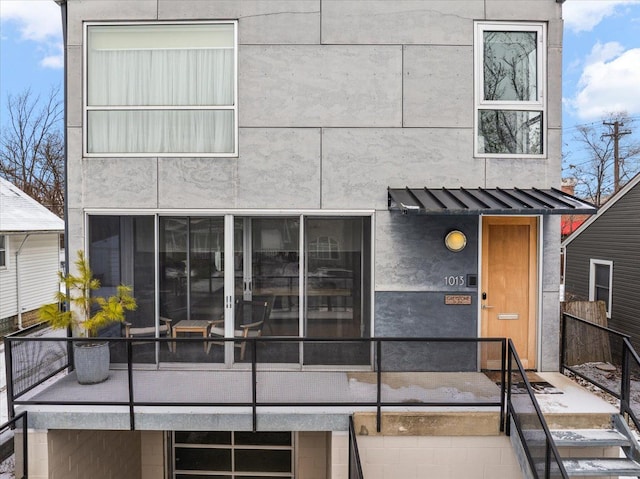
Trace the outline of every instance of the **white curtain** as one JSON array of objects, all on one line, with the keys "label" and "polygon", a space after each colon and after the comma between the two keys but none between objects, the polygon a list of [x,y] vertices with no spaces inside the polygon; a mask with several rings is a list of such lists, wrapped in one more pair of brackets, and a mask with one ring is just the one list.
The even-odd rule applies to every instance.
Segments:
[{"label": "white curtain", "polygon": [[[234,53],[232,48],[199,48],[195,49],[151,49],[95,50],[90,53],[88,69],[88,103],[89,107],[136,106],[159,106],[167,108],[152,110],[90,110],[88,120],[88,151],[99,153],[213,153],[232,152],[234,147],[234,110],[216,110],[216,106],[234,106]],[[174,110],[171,106],[213,107],[209,109],[189,110]]]}]

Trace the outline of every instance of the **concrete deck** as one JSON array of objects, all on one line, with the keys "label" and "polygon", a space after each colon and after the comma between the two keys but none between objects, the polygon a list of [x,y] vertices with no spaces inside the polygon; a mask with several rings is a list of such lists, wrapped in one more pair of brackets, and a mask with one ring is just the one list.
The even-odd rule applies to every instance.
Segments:
[{"label": "concrete deck", "polygon": [[[134,401],[142,404],[134,408],[136,429],[162,430],[252,430],[252,395],[250,371],[228,370],[161,370],[134,370]],[[376,408],[358,404],[376,402],[375,372],[286,371],[266,370],[257,373],[257,402],[270,404],[257,407],[259,430],[346,430],[349,416],[355,413],[374,413]],[[120,405],[53,405],[41,404],[19,405],[17,411],[28,410],[30,427],[38,429],[130,429],[128,386],[127,371],[113,369],[107,382],[91,386],[78,384],[73,373],[55,378],[46,385],[22,398],[40,402],[67,402],[124,403]],[[469,421],[477,421],[479,413],[494,415],[498,424],[498,408],[464,405],[477,402],[488,403],[499,401],[500,388],[481,373],[383,373],[382,402],[422,402],[427,403],[452,402],[458,406],[388,406],[383,408],[384,414],[416,415],[469,413]],[[559,373],[537,373],[563,394],[536,394],[543,412],[554,427],[605,427],[616,408]],[[277,403],[297,403],[297,406],[277,406]],[[329,403],[341,403],[335,407]]]}]

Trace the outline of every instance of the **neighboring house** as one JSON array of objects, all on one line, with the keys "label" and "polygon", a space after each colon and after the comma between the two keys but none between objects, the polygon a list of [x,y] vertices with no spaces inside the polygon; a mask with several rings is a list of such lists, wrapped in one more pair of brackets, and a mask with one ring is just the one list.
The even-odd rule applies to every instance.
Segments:
[{"label": "neighboring house", "polygon": [[[592,207],[560,192],[562,23],[560,0],[365,1],[361,0],[153,1],[60,0],[65,28],[66,77],[68,252],[85,249],[105,293],[122,283],[131,284],[140,308],[128,317],[132,327],[163,331],[161,318],[171,318],[175,334],[185,334],[185,321],[201,333],[234,337],[236,314],[244,300],[266,300],[269,305],[262,335],[294,338],[451,337],[467,338],[512,337],[527,369],[558,371],[560,215],[594,212]],[[167,469],[173,478],[200,477],[345,477],[347,413],[292,409],[258,416],[258,430],[282,432],[257,439],[242,433],[251,429],[251,414],[221,408],[146,407],[136,410],[136,431],[130,432],[129,411],[108,380],[97,399],[90,386],[70,390],[78,401],[117,398],[114,408],[67,406],[63,410],[30,408],[30,424],[50,447],[32,458],[50,472],[72,464],[88,477],[96,459],[82,449],[88,444],[101,448],[114,476],[128,477],[125,467],[141,470],[144,478],[161,478]],[[143,382],[134,374],[136,393],[160,404],[186,390],[203,388],[230,395],[249,378],[252,352],[213,341],[193,350],[179,342],[138,357],[147,372],[162,372],[162,380]],[[373,370],[371,351],[366,343],[346,349],[283,341],[270,343],[259,367],[293,373]],[[459,367],[478,370],[477,349],[458,344],[427,359],[436,371]],[[422,349],[384,349],[393,370],[412,371]],[[455,467],[464,444],[452,440],[446,467]],[[520,477],[515,459],[491,477]],[[306,388],[286,380],[279,387],[283,398]],[[320,398],[339,384],[306,384]],[[502,444],[513,457],[505,436],[481,439],[482,444]],[[482,477],[482,468],[468,467],[469,477]],[[207,373],[184,386],[189,373]],[[232,458],[243,457],[243,473]],[[270,449],[270,460],[258,461]]]},{"label": "neighboring house", "polygon": [[637,318],[640,307],[640,297],[637,292],[640,281],[640,219],[638,212],[640,205],[640,175],[637,175],[601,207],[597,215],[593,216],[562,243],[565,260],[565,290],[567,299],[594,300],[603,300],[606,305],[608,325],[612,328],[630,335],[637,350],[640,346],[640,323]]},{"label": "neighboring house", "polygon": [[37,321],[37,309],[48,302],[52,302],[59,287],[58,273],[59,265],[60,237],[64,232],[64,221],[58,217],[7,180],[0,178],[0,329],[5,334],[27,326]]},{"label": "neighboring house", "polygon": [[[563,240],[579,228],[581,224],[591,217],[591,215],[577,214],[572,214],[568,215],[562,215],[561,222],[561,237]],[[571,178],[569,179],[563,179],[561,185],[561,189],[563,192],[573,196],[575,195],[575,187],[577,183],[576,179]]]}]

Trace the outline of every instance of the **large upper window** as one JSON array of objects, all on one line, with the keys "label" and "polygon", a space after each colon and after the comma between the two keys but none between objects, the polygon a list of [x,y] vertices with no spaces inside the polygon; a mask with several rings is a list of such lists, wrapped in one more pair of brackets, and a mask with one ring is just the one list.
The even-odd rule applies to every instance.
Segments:
[{"label": "large upper window", "polygon": [[589,297],[589,301],[604,301],[606,309],[607,318],[611,318],[613,267],[613,262],[608,260],[590,259],[590,274]]},{"label": "large upper window", "polygon": [[153,155],[174,156],[232,156],[237,154],[236,22],[188,24],[89,24],[86,31],[86,154],[97,156],[149,156]]},{"label": "large upper window", "polygon": [[539,156],[544,154],[545,109],[544,104],[545,29],[543,24],[505,24],[477,23],[476,28],[476,152],[478,156],[509,156],[520,155]]}]

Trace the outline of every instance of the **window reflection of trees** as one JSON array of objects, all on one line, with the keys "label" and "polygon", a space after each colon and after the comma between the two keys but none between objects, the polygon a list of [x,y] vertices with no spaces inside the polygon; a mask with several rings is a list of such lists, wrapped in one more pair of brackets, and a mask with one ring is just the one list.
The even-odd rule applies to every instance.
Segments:
[{"label": "window reflection of trees", "polygon": [[541,131],[542,123],[542,113],[533,111],[485,110],[479,113],[479,127],[484,146],[481,148],[481,152],[490,153],[535,154],[542,154],[542,135]]},{"label": "window reflection of trees", "polygon": [[517,102],[534,102],[538,101],[537,70],[537,32],[484,31],[483,79],[483,101],[488,102],[515,102],[504,109],[487,109],[479,111],[479,127],[480,153],[531,154],[542,154],[542,111],[534,111],[516,110]]},{"label": "window reflection of trees", "polygon": [[484,39],[484,99],[491,101],[536,101],[537,93],[537,37],[536,32],[516,32],[486,31]]}]

